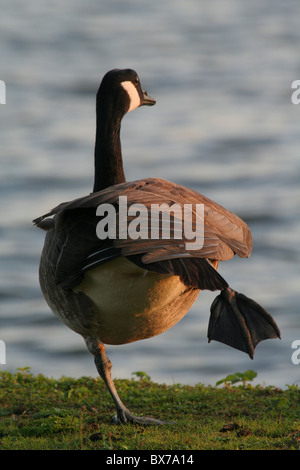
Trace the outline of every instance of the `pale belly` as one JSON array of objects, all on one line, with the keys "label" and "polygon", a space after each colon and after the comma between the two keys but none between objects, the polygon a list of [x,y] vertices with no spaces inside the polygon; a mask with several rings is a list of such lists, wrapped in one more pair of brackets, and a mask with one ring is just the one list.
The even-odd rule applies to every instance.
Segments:
[{"label": "pale belly", "polygon": [[184,285],[178,276],[159,274],[142,269],[125,258],[121,257],[87,272],[83,281],[74,291],[84,293],[92,300],[96,307],[97,323],[97,331],[94,332],[104,344],[123,344],[151,337],[159,334],[170,328],[183,318],[196,299],[200,291]]}]

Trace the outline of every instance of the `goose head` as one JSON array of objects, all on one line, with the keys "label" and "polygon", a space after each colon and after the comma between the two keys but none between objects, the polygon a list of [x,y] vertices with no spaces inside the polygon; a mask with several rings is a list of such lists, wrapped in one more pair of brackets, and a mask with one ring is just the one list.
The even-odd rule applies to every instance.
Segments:
[{"label": "goose head", "polygon": [[95,175],[93,192],[99,191],[108,187],[125,181],[122,158],[120,135],[121,122],[126,113],[144,105],[150,106],[155,104],[155,100],[148,95],[142,88],[137,73],[131,69],[114,69],[106,73],[101,82],[97,93],[96,108],[96,129],[95,152]]},{"label": "goose head", "polygon": [[110,110],[111,113],[116,114],[121,119],[126,113],[144,105],[151,106],[157,102],[143,90],[137,73],[131,69],[113,69],[105,74],[101,82],[97,95],[97,108]]}]

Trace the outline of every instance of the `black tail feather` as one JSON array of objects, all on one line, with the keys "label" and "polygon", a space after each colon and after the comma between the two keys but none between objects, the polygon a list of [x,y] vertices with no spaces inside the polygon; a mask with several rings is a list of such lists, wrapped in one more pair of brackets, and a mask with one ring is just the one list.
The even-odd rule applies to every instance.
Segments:
[{"label": "black tail feather", "polygon": [[201,258],[182,258],[166,260],[145,264],[142,260],[143,254],[139,255],[129,255],[127,258],[139,266],[152,271],[164,274],[178,275],[182,281],[186,286],[204,290],[221,290],[227,287],[227,283],[208,260]]}]

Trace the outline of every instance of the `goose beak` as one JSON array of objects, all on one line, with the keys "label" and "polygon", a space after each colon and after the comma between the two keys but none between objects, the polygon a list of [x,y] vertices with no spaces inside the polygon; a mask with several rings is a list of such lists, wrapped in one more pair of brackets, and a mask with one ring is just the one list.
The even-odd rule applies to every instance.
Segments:
[{"label": "goose beak", "polygon": [[147,94],[147,93],[148,92],[143,90],[143,94],[140,107],[141,106],[145,105],[149,106],[153,106],[156,102],[157,101]]}]

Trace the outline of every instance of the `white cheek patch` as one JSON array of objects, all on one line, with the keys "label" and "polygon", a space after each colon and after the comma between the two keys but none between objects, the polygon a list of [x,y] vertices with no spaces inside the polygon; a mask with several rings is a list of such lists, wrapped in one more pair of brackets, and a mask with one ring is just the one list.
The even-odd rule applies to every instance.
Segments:
[{"label": "white cheek patch", "polygon": [[135,109],[140,106],[141,102],[141,100],[138,92],[136,88],[131,81],[124,81],[120,83],[122,84],[121,85],[128,95],[130,100],[130,105],[128,111],[129,112]]}]

